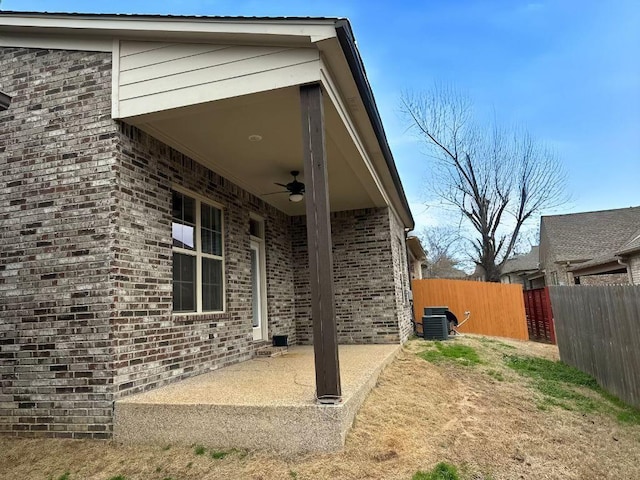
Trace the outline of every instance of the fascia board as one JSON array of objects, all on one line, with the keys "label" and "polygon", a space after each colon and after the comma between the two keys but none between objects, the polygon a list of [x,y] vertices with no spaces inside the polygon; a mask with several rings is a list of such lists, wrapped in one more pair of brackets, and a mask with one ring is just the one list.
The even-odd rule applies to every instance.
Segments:
[{"label": "fascia board", "polygon": [[8,31],[53,32],[65,33],[78,32],[102,35],[125,36],[147,35],[152,36],[177,34],[190,36],[199,35],[210,36],[213,41],[221,37],[233,37],[244,36],[296,38],[304,39],[308,42],[313,43],[336,36],[334,19],[287,20],[283,19],[228,19],[204,18],[200,19],[169,17],[165,18],[155,17],[121,17],[104,15],[99,17],[75,15],[49,14],[17,15],[13,13],[8,14],[0,12],[0,30]]}]

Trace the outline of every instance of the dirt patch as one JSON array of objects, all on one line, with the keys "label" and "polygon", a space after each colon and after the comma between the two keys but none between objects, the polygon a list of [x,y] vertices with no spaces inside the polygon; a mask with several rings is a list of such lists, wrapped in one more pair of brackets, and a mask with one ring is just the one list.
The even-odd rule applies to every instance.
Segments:
[{"label": "dirt patch", "polygon": [[429,470],[441,460],[457,466],[463,479],[573,479],[640,478],[640,426],[621,424],[612,416],[601,412],[585,414],[556,407],[540,410],[537,405],[540,394],[530,385],[530,381],[505,366],[504,355],[528,355],[557,360],[557,348],[549,345],[472,336],[452,340],[476,350],[482,362],[476,365],[462,365],[453,360],[439,363],[427,362],[415,354],[431,347],[429,343],[418,340],[409,342],[395,362],[384,372],[359,413],[342,453],[308,455],[286,458],[266,452],[246,451],[217,452],[208,450],[197,456],[194,448],[176,447],[124,446],[103,442],[0,438],[0,479],[57,479],[68,471],[70,479],[108,480],[118,475],[130,480],[179,480],[244,478],[249,479],[410,479],[417,470]]}]

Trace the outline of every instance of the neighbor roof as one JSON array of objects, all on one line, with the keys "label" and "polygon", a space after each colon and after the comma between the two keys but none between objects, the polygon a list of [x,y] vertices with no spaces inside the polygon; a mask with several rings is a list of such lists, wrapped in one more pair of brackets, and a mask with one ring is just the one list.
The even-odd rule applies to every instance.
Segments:
[{"label": "neighbor roof", "polygon": [[574,271],[582,270],[588,268],[613,263],[617,263],[619,258],[623,255],[630,254],[640,250],[640,230],[638,230],[620,247],[610,251],[605,252],[589,261],[577,264],[575,267],[568,269]]},{"label": "neighbor roof", "polygon": [[640,250],[640,229],[635,232],[625,244],[621,246],[620,250],[616,253],[621,254],[625,254]]},{"label": "neighbor roof", "polygon": [[502,269],[502,274],[518,272],[534,271],[539,268],[539,246],[532,246],[531,251],[526,254],[517,256],[509,259],[506,261]]},{"label": "neighbor roof", "polygon": [[640,224],[640,207],[630,207],[628,208],[541,217],[541,223],[556,261],[587,261],[611,253],[611,257],[628,242],[637,231]]}]

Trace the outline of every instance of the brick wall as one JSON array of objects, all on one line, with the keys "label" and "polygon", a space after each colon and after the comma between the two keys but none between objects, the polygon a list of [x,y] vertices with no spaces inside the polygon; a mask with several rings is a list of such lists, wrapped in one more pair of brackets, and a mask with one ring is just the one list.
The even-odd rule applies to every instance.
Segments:
[{"label": "brick wall", "polygon": [[[265,222],[269,333],[286,333],[295,344],[292,256],[289,218],[248,193],[134,128],[119,125],[110,118],[111,59],[109,54],[22,49],[0,49],[0,85],[13,99],[10,111],[0,113],[0,171],[3,193],[0,205],[0,312],[1,397],[0,432],[80,438],[110,436],[112,403],[116,397],[248,358],[260,343],[251,341],[249,263],[249,212],[263,215]],[[226,255],[227,313],[216,315],[171,316],[171,217],[170,192],[172,181],[224,205]]]},{"label": "brick wall", "polygon": [[[172,381],[250,358],[257,344],[252,341],[249,220],[251,211],[265,218],[265,227],[269,329],[270,333],[288,334],[291,343],[295,343],[292,255],[289,217],[194,161],[135,128],[122,125],[118,153],[116,208],[118,233],[116,237],[112,272],[116,277],[116,299],[114,316],[115,360],[117,396],[146,390]],[[219,314],[172,315],[171,310],[171,191],[173,183],[214,201],[223,206],[225,272],[226,280],[226,313]]]},{"label": "brick wall", "polygon": [[580,276],[580,285],[606,285],[625,284],[629,284],[629,277],[627,273],[620,273],[616,274],[608,274],[594,275]]},{"label": "brick wall", "polygon": [[[338,339],[340,343],[392,343],[400,341],[398,326],[395,285],[388,280],[394,275],[394,267],[388,208],[380,208],[338,212],[332,213],[331,218]],[[300,343],[308,344],[313,342],[311,315],[308,261],[305,217],[292,217],[292,239],[294,264],[298,266],[295,277],[296,315],[297,337]]]},{"label": "brick wall", "polygon": [[112,378],[109,329],[109,319],[113,298],[109,266],[113,227],[114,145],[118,130],[110,118],[110,97],[103,94],[111,87],[111,59],[110,54],[10,48],[0,48],[0,88],[13,97],[10,110],[0,113],[0,306],[0,432],[25,436],[36,435],[83,438],[107,436],[112,404]]},{"label": "brick wall", "polygon": [[410,284],[407,259],[407,253],[404,226],[390,209],[388,212],[392,239],[393,269],[395,292],[396,314],[395,318],[396,322],[395,327],[399,333],[401,342],[404,343],[413,332],[412,319],[413,314],[409,296],[411,286]]}]

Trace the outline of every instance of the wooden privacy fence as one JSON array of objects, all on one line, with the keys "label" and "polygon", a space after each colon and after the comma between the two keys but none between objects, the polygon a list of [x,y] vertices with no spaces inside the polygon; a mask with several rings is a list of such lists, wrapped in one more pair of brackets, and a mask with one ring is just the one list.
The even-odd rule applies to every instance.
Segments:
[{"label": "wooden privacy fence", "polygon": [[516,285],[458,280],[430,279],[422,279],[412,281],[414,308],[414,314],[417,321],[421,321],[424,307],[431,306],[447,306],[461,322],[465,317],[464,311],[471,311],[470,319],[458,330],[462,333],[471,333],[527,340],[528,335],[522,289],[521,285]]},{"label": "wooden privacy fence", "polygon": [[562,361],[594,376],[602,387],[630,404],[640,408],[640,285],[609,285],[607,286],[557,286],[549,287],[555,322],[557,343]]}]

